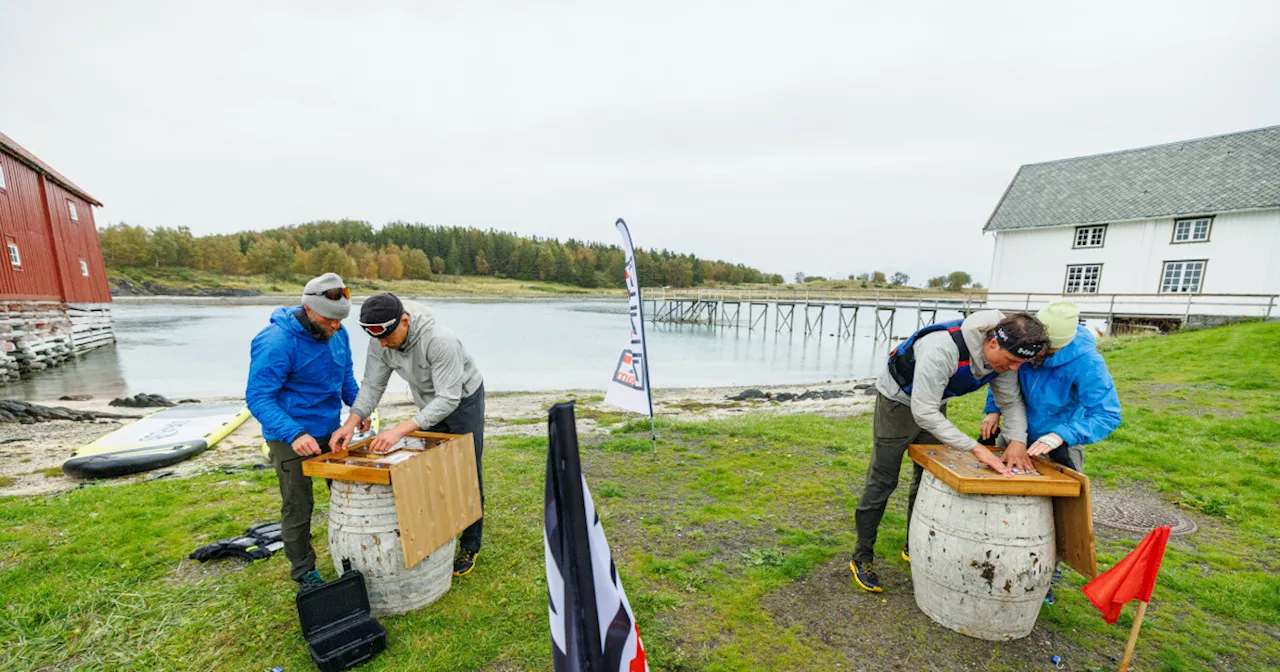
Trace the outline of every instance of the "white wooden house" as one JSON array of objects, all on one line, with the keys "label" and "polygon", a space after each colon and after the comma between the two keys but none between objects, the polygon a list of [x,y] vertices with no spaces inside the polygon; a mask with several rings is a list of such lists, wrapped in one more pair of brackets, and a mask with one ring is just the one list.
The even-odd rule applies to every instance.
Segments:
[{"label": "white wooden house", "polygon": [[[983,230],[996,235],[989,291],[1078,295],[1280,294],[1280,125],[1260,129],[1119,152],[1024,165],[1018,171]],[[1091,297],[1078,296],[1086,304]]]}]

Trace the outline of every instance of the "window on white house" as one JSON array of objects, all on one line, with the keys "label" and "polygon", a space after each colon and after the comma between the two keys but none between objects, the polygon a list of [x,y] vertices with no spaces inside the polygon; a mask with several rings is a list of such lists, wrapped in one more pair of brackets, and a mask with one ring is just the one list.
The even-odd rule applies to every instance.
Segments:
[{"label": "window on white house", "polygon": [[1205,266],[1208,260],[1191,260],[1189,261],[1170,261],[1164,263],[1160,293],[1200,293]]},{"label": "window on white house", "polygon": [[69,200],[67,202],[70,216],[70,220],[79,222],[77,209],[75,203]]},{"label": "window on white house", "polygon": [[1092,248],[1103,247],[1106,230],[1106,225],[1076,227],[1074,248]]},{"label": "window on white house", "polygon": [[1101,269],[1101,264],[1090,264],[1086,265],[1068,265],[1064,290],[1064,294],[1094,294],[1098,293]]},{"label": "window on white house", "polygon": [[1212,218],[1195,218],[1189,219],[1176,220],[1172,242],[1177,243],[1204,242],[1209,240]]},{"label": "window on white house", "polygon": [[89,275],[89,270],[86,262],[82,258],[79,262],[81,271],[83,276],[88,277]]},{"label": "window on white house", "polygon": [[7,243],[11,265],[16,268],[20,268],[22,264],[19,248],[17,244],[11,240]]}]

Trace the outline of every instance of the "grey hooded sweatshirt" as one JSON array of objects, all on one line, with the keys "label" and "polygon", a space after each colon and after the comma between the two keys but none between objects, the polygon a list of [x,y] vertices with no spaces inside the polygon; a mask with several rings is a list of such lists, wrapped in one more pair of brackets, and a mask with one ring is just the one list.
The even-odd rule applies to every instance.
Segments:
[{"label": "grey hooded sweatshirt", "polygon": [[447,418],[458,406],[462,399],[474,393],[483,383],[482,375],[456,335],[452,331],[437,325],[434,311],[416,302],[402,301],[403,308],[409,317],[408,333],[400,349],[385,348],[375,339],[370,338],[362,384],[351,411],[367,419],[381,400],[392,372],[396,372],[407,382],[415,403],[420,409],[412,420],[424,430]]},{"label": "grey hooded sweatshirt", "polygon": [[[971,450],[979,444],[948,420],[941,410],[946,404],[943,395],[946,385],[959,368],[959,351],[951,337],[944,330],[924,335],[915,344],[916,365],[911,394],[904,392],[885,367],[876,381],[876,389],[886,398],[910,406],[916,424],[944,443],[956,449]],[[1003,435],[1012,441],[1027,442],[1027,421],[1017,371],[1001,373],[990,382],[990,389],[1006,420]],[[970,352],[970,368],[975,377],[982,378],[994,371],[984,356],[983,345],[989,332],[1004,316],[998,309],[973,312],[961,324],[961,333]]]}]

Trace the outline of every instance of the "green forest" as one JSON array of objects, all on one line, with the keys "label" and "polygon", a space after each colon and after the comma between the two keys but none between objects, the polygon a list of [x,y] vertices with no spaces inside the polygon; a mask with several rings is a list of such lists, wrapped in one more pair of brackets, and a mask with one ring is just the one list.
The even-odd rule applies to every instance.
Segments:
[{"label": "green forest", "polygon": [[[262,275],[281,280],[333,271],[346,278],[439,280],[448,275],[479,276],[558,282],[587,288],[624,286],[624,255],[620,246],[522,236],[508,232],[396,222],[377,228],[362,220],[315,221],[258,232],[194,236],[187,227],[146,228],[121,222],[98,230],[107,268],[167,267],[190,268],[236,275]],[[783,283],[781,274],[765,274],[755,268],[668,251],[636,249],[638,272],[647,284],[688,287],[720,283]]]}]

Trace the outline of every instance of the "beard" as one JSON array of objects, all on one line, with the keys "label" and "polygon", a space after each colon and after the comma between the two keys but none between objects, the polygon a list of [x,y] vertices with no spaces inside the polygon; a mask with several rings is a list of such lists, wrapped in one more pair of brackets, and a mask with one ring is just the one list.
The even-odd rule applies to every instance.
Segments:
[{"label": "beard", "polygon": [[321,341],[327,341],[336,333],[337,328],[330,330],[326,327],[311,320],[304,309],[299,309],[295,315],[298,320],[312,336]]}]

